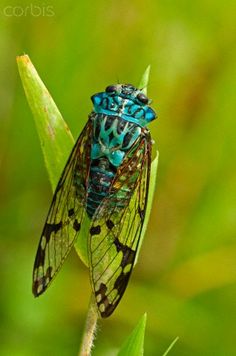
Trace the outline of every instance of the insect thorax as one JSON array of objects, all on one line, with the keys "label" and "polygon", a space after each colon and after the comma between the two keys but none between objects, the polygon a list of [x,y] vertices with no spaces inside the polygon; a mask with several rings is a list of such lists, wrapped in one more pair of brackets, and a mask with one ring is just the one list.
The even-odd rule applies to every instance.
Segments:
[{"label": "insect thorax", "polygon": [[95,114],[93,117],[93,140],[91,154],[91,159],[97,159],[101,157],[106,157],[109,161],[114,167],[119,167],[121,164],[127,151],[135,142],[141,133],[141,128],[137,124],[127,121],[122,118],[118,116],[107,115],[101,114]]}]

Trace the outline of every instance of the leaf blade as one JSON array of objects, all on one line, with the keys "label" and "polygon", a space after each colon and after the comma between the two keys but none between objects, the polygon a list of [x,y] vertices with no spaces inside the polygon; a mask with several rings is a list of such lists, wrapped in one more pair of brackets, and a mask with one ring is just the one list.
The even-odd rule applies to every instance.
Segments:
[{"label": "leaf blade", "polygon": [[[17,56],[17,63],[22,83],[28,103],[33,114],[40,141],[45,163],[52,189],[54,191],[68,158],[74,144],[74,139],[68,127],[55,103],[28,56],[29,55]],[[81,238],[75,242],[75,249],[80,258],[87,267],[88,265],[87,250],[87,235],[84,228]]]},{"label": "leaf blade", "polygon": [[[151,212],[154,196],[156,184],[157,172],[158,166],[159,154],[158,150],[156,150],[156,154],[151,164],[151,169],[150,180],[148,196],[147,204],[146,213],[141,235],[139,244],[136,256],[134,265],[136,265],[139,255],[140,251],[143,241],[147,228]],[[143,94],[147,94],[147,88],[149,80],[151,66],[149,64],[142,76],[138,87],[145,93]]]},{"label": "leaf blade", "polygon": [[167,356],[167,355],[171,350],[177,341],[178,341],[179,337],[176,337],[165,352],[162,356]]},{"label": "leaf blade", "polygon": [[39,76],[28,55],[17,56],[18,68],[24,89],[29,105],[34,117],[37,130],[40,140],[44,158],[49,177],[53,190],[54,191],[67,159],[74,143],[73,137],[68,127],[45,85]]},{"label": "leaf blade", "polygon": [[140,88],[144,94],[147,95],[147,87],[149,82],[150,70],[151,66],[149,64],[142,76],[140,82],[138,86],[139,90]]},{"label": "leaf blade", "polygon": [[118,356],[142,356],[144,353],[144,340],[146,324],[147,315],[145,313],[140,320],[130,335],[125,341],[117,355]]},{"label": "leaf blade", "polygon": [[136,265],[139,255],[142,244],[144,239],[148,224],[151,212],[154,196],[156,185],[157,172],[158,166],[159,153],[160,152],[156,151],[156,155],[154,159],[151,164],[151,171],[149,188],[147,204],[146,212],[142,230],[136,256],[134,265]]}]

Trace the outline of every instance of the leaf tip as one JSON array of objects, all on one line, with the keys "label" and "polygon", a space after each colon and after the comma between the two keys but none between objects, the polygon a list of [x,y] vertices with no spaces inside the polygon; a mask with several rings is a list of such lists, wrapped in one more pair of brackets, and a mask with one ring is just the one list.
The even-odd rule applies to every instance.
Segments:
[{"label": "leaf tip", "polygon": [[123,344],[119,352],[118,351],[118,356],[142,356],[144,353],[144,340],[146,325],[147,314],[145,312],[144,314],[140,319],[136,326],[133,330],[132,332]]},{"label": "leaf tip", "polygon": [[144,72],[139,84],[138,88],[143,91],[143,92],[146,96],[147,92],[147,88],[149,80],[150,72],[151,65],[148,65]]},{"label": "leaf tip", "polygon": [[143,324],[146,324],[147,317],[147,313],[145,312],[141,320],[142,320]]},{"label": "leaf tip", "polygon": [[16,56],[16,59],[17,63],[22,62],[29,63],[30,61],[30,59],[28,55],[26,54],[22,55]]}]

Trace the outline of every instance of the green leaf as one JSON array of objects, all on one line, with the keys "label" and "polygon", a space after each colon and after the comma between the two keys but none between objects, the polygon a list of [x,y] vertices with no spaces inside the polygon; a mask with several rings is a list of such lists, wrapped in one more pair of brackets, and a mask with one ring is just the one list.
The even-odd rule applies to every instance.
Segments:
[{"label": "green leaf", "polygon": [[149,220],[151,212],[152,205],[154,197],[155,190],[156,184],[157,175],[158,163],[159,153],[160,152],[156,151],[156,155],[151,165],[151,172],[149,190],[147,204],[147,206],[145,218],[142,231],[138,248],[135,260],[135,265],[137,262],[138,258],[141,246],[142,246],[143,240],[145,235]]},{"label": "green leaf", "polygon": [[138,88],[142,90],[145,95],[147,95],[147,88],[149,80],[150,70],[150,64],[146,69],[140,81]]},{"label": "green leaf", "polygon": [[173,347],[178,340],[180,338],[178,337],[177,336],[168,348],[163,355],[164,356],[166,356]]},{"label": "green leaf", "polygon": [[[51,96],[38,74],[30,59],[27,55],[17,57],[17,62],[20,75],[27,99],[35,120],[37,131],[39,136],[44,158],[50,181],[53,190],[54,192],[61,174],[74,144],[74,139],[69,129]],[[87,249],[87,224],[86,221],[83,225],[83,231],[75,245],[76,251],[83,262],[88,266]]]},{"label": "green leaf", "polygon": [[122,346],[119,352],[118,351],[118,356],[142,356],[144,353],[144,336],[145,332],[147,315],[145,313],[131,334]]},{"label": "green leaf", "polygon": [[74,140],[72,135],[69,129],[51,96],[49,92],[40,78],[35,68],[27,55],[17,56],[17,62],[20,75],[27,99],[32,112],[33,113],[37,129],[40,140],[44,158],[49,177],[53,190],[55,190],[57,183],[73,146]]},{"label": "green leaf", "polygon": [[[135,265],[137,262],[139,254],[143,241],[146,231],[151,212],[152,205],[155,191],[157,175],[158,163],[159,153],[157,150],[156,153],[154,160],[152,161],[151,168],[150,182],[149,189],[147,205],[146,213],[142,231],[135,260]],[[150,64],[146,69],[140,81],[139,87],[146,95],[147,93],[147,88],[149,80],[150,70]]]}]

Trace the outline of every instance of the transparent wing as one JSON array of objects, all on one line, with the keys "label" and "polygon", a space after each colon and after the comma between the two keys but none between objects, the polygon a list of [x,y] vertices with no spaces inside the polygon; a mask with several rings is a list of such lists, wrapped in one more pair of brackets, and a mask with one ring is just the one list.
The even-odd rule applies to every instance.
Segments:
[{"label": "transparent wing", "polygon": [[151,158],[151,140],[149,131],[143,131],[145,133],[128,153],[113,182],[109,197],[105,199],[96,212],[91,223],[89,243],[90,241],[90,272],[93,289],[99,313],[104,318],[109,316],[114,310],[118,304],[127,286],[128,282],[134,263],[144,221],[146,209],[149,183]]},{"label": "transparent wing", "polygon": [[56,188],[46,221],[39,243],[36,255],[33,272],[33,294],[37,296],[43,293],[60,268],[69,252],[79,233],[85,210],[87,179],[89,172],[89,162],[91,143],[92,125],[90,120],[89,120],[78,139],[73,149]]}]

